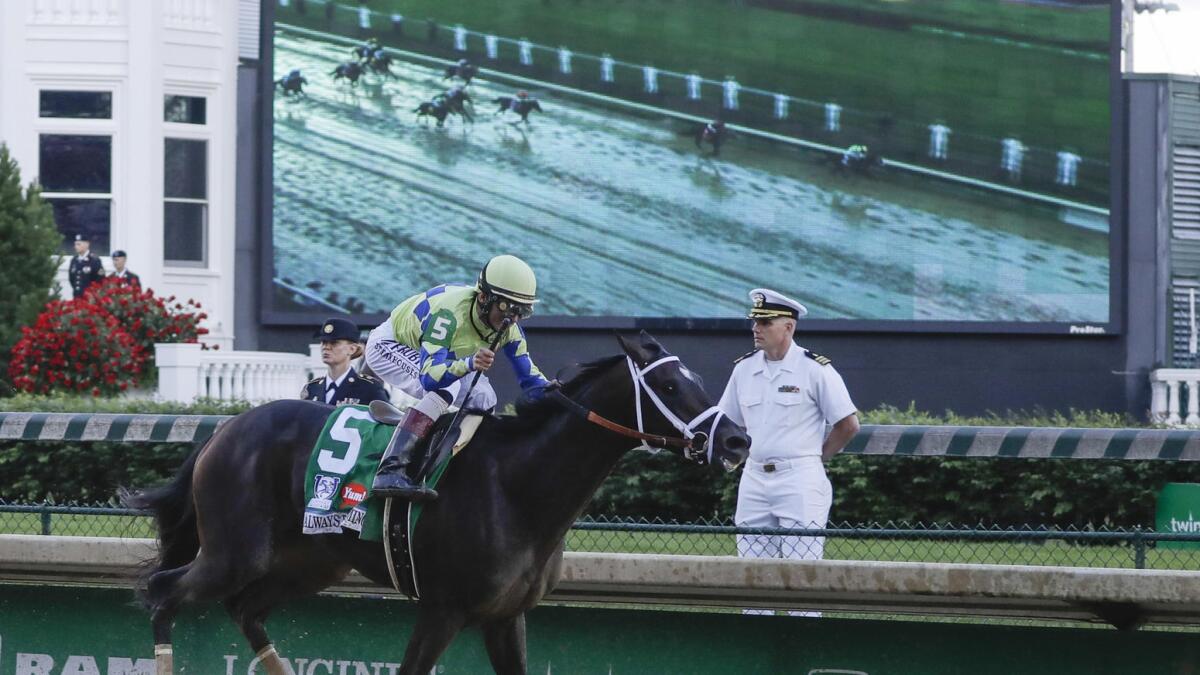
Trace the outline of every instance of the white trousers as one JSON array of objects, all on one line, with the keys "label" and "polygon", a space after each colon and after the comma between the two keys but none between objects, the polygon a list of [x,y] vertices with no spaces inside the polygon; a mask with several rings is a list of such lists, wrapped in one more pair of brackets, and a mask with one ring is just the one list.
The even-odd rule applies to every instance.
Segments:
[{"label": "white trousers", "polygon": [[[417,400],[422,399],[427,393],[420,381],[420,351],[396,341],[389,322],[385,322],[371,332],[365,350],[365,361],[372,371],[390,385],[399,389]],[[497,396],[486,375],[481,374],[473,390],[467,407],[490,410],[496,406]],[[453,405],[463,408],[463,400],[473,375],[470,373],[442,389],[451,396]]]},{"label": "white trousers", "polygon": [[[748,461],[740,482],[734,523],[739,527],[760,528],[824,528],[827,524],[832,501],[832,487],[819,456],[807,456],[788,460],[767,461],[777,469],[772,472],[763,471],[763,463]],[[739,557],[818,560],[823,558],[824,537],[784,535],[737,535],[737,548]],[[790,612],[802,616],[821,616],[815,612]],[[747,610],[747,613],[771,613],[767,611]]]}]

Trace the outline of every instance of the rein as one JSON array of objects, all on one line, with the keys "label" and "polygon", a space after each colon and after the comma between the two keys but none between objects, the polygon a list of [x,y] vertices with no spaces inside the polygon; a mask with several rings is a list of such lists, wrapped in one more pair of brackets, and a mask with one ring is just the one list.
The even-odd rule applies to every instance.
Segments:
[{"label": "rein", "polygon": [[[677,356],[667,356],[639,370],[632,358],[627,356],[626,360],[633,383],[637,429],[630,428],[608,419],[574,401],[557,389],[547,394],[573,413],[587,421],[619,434],[642,442],[640,447],[650,450],[672,447],[682,449],[686,457],[698,461],[703,458],[710,462],[712,458],[712,445],[711,440],[724,413],[715,405],[702,412],[686,424],[666,406],[645,380],[645,374],[665,363],[680,361]],[[670,437],[645,433],[644,428],[641,393],[643,389],[658,410],[681,434],[682,438]],[[693,430],[711,417],[712,421],[707,432],[697,432]]]}]

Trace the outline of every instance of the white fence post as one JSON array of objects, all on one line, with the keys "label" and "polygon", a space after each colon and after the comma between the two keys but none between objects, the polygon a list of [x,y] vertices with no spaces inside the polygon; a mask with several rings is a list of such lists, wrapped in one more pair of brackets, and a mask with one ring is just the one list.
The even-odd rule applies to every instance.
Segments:
[{"label": "white fence post", "polygon": [[156,344],[156,357],[159,370],[159,384],[157,396],[162,400],[189,402],[206,397],[224,401],[238,400],[259,403],[271,400],[297,397],[314,368],[325,369],[319,359],[319,346],[314,367],[312,349],[309,354],[244,351],[202,351],[199,344]]},{"label": "white fence post", "polygon": [[155,344],[155,360],[158,371],[157,397],[165,401],[190,402],[194,400],[201,394],[197,386],[199,379],[202,349],[200,344],[184,344]]}]

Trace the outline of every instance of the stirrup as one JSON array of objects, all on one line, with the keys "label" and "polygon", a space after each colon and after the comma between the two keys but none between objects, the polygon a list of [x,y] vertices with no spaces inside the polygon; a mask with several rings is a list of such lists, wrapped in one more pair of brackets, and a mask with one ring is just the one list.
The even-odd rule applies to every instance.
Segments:
[{"label": "stirrup", "polygon": [[[376,477],[376,482],[372,485],[371,492],[372,496],[376,496],[384,498],[396,498],[411,501],[415,503],[431,501],[438,498],[437,491],[423,484],[413,484],[403,472],[402,472],[397,475],[382,474]],[[384,478],[384,483],[380,484],[379,478]]]},{"label": "stirrup", "polygon": [[405,417],[405,413],[387,401],[379,400],[374,400],[368,405],[370,417],[377,422],[390,425],[397,425],[401,423]]}]

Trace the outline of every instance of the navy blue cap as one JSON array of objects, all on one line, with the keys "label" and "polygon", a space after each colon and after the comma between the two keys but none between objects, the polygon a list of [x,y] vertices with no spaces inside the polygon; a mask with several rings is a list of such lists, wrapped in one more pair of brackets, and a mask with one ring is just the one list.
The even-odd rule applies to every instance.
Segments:
[{"label": "navy blue cap", "polygon": [[341,339],[351,340],[355,342],[359,341],[360,333],[359,329],[356,324],[346,319],[338,318],[331,318],[326,320],[322,326],[314,335],[322,341],[333,341]]},{"label": "navy blue cap", "polygon": [[110,257],[114,258],[119,257],[127,257],[125,250],[117,250],[112,252]]}]

